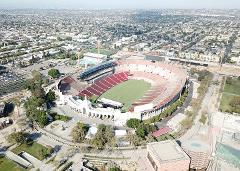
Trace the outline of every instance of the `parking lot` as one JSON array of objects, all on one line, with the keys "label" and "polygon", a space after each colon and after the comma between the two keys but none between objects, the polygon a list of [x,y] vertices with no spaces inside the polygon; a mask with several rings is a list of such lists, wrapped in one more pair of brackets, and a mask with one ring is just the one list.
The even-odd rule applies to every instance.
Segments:
[{"label": "parking lot", "polygon": [[0,96],[1,96],[8,93],[17,91],[23,89],[25,84],[25,80],[23,76],[12,71],[11,71],[4,73],[0,74]]}]

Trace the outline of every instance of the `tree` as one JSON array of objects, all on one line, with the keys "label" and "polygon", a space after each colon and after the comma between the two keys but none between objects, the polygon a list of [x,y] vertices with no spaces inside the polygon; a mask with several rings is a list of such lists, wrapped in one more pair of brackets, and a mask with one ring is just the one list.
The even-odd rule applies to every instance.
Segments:
[{"label": "tree", "polygon": [[146,140],[148,143],[155,142],[157,141],[155,137],[153,135],[149,134],[148,135],[146,138]]},{"label": "tree", "polygon": [[56,100],[56,96],[54,91],[50,90],[49,91],[46,95],[46,101],[48,102],[52,102]]},{"label": "tree", "polygon": [[135,129],[140,125],[141,121],[139,119],[131,118],[133,119],[129,119],[126,124],[127,124],[127,126],[131,128],[135,128]]},{"label": "tree", "polygon": [[24,104],[24,109],[25,107],[27,117],[32,121],[37,121],[38,109],[38,108],[44,104],[44,100],[43,99],[39,99],[33,96],[29,98],[28,98],[26,102]]},{"label": "tree", "polygon": [[45,93],[44,89],[40,86],[38,87],[36,87],[32,92],[33,96],[37,97],[35,98],[44,99],[45,97]]},{"label": "tree", "polygon": [[48,75],[52,77],[53,78],[59,78],[60,77],[60,73],[58,69],[53,69],[55,68],[51,69],[48,71]]},{"label": "tree", "polygon": [[106,146],[110,146],[111,147],[115,146],[116,143],[115,138],[114,131],[112,127],[108,126],[107,126],[104,133],[104,136],[106,140]]},{"label": "tree", "polygon": [[109,168],[109,171],[120,171],[122,170],[118,167],[117,166]]},{"label": "tree", "polygon": [[127,138],[131,145],[137,146],[140,145],[142,139],[135,134],[129,133],[127,136]]},{"label": "tree", "polygon": [[142,138],[144,138],[146,134],[146,132],[144,128],[145,127],[138,127],[136,130],[136,135]]},{"label": "tree", "polygon": [[93,138],[92,143],[94,147],[99,149],[103,149],[106,143],[105,137],[104,134],[106,127],[107,126],[103,124],[99,124],[101,125],[98,125],[98,129],[96,134],[95,135],[94,140]]},{"label": "tree", "polygon": [[29,134],[24,132],[13,132],[15,133],[11,133],[7,138],[8,142],[13,143],[18,143],[22,144],[27,142],[27,138],[29,137]]},{"label": "tree", "polygon": [[39,123],[40,127],[43,127],[48,124],[48,118],[46,112],[41,110],[37,110],[37,114],[36,117],[37,115],[36,121]]},{"label": "tree", "polygon": [[84,124],[80,122],[77,123],[77,124],[73,129],[71,134],[74,142],[80,143],[83,142],[87,133],[88,129],[87,125]]},{"label": "tree", "polygon": [[103,149],[106,145],[111,146],[113,145],[114,139],[114,135],[112,127],[107,126],[103,124],[101,124],[98,126],[98,130],[95,136],[92,141],[92,144],[95,148],[99,149]]}]

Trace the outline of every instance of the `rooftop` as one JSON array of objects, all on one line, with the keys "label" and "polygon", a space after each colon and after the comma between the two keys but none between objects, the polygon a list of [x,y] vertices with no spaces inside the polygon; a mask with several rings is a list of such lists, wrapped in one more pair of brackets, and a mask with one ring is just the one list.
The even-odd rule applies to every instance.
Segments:
[{"label": "rooftop", "polygon": [[169,140],[165,141],[158,142],[150,143],[147,146],[148,151],[151,151],[155,157],[159,160],[160,163],[165,163],[171,161],[188,160],[189,158],[188,156],[175,141]]}]

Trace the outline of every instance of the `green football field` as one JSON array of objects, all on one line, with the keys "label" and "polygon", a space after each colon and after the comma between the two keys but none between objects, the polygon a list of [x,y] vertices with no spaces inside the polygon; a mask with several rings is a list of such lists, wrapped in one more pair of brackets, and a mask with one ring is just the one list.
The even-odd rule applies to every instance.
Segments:
[{"label": "green football field", "polygon": [[99,99],[104,98],[110,99],[115,101],[123,103],[124,105],[123,109],[127,110],[128,109],[132,106],[132,103],[143,97],[144,94],[150,89],[151,85],[151,84],[146,82],[143,80],[129,80],[127,81],[122,83],[115,86],[100,96]]}]

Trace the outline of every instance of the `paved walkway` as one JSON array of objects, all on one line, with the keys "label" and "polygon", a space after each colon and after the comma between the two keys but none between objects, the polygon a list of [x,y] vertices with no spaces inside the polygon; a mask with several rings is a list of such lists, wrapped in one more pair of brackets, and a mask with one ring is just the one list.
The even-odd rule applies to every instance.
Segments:
[{"label": "paved walkway", "polygon": [[[216,107],[218,93],[220,86],[221,85],[216,86],[216,85],[211,84],[208,90],[203,99],[201,106],[201,108],[196,116],[194,120],[193,126],[181,137],[178,139],[182,142],[186,141],[193,138],[195,136],[199,133],[199,131],[203,126],[203,124],[199,122],[199,120],[201,117],[202,113],[207,113],[208,117],[209,119],[209,117],[212,113],[217,111],[218,110]],[[213,81],[219,80],[218,79],[218,75],[214,74]]]}]

